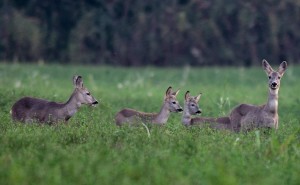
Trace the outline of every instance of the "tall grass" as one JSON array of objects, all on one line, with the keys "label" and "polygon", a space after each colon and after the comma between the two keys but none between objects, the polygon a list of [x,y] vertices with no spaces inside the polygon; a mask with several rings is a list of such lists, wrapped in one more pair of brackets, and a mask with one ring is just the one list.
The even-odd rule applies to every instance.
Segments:
[{"label": "tall grass", "polygon": [[[178,98],[183,105],[183,97],[186,90],[190,90],[191,94],[204,93],[199,103],[203,111],[202,116],[220,116],[227,115],[233,107],[240,103],[245,102],[255,104],[263,104],[267,98],[267,78],[262,69],[258,68],[245,69],[241,68],[173,68],[161,69],[149,67],[145,68],[122,68],[83,66],[63,66],[53,65],[41,66],[0,64],[0,106],[1,110],[0,115],[0,184],[142,184],[278,184],[300,184],[300,136],[299,119],[300,101],[298,93],[300,89],[297,81],[300,76],[300,66],[289,66],[288,70],[282,80],[279,99],[279,110],[280,122],[278,130],[269,132],[262,130],[257,130],[246,133],[232,133],[225,131],[218,131],[200,127],[187,128],[181,125],[181,114],[172,114],[166,126],[154,126],[148,125],[150,137],[145,127],[117,127],[114,123],[114,114],[122,108],[128,107],[150,112],[154,112],[160,109],[165,91],[169,85],[181,89]],[[83,107],[70,120],[68,124],[61,124],[54,126],[31,124],[27,125],[12,122],[9,113],[11,107],[15,101],[23,96],[33,96],[62,102],[67,100],[73,89],[71,77],[77,73],[83,76],[84,84],[101,103],[97,108]]]}]

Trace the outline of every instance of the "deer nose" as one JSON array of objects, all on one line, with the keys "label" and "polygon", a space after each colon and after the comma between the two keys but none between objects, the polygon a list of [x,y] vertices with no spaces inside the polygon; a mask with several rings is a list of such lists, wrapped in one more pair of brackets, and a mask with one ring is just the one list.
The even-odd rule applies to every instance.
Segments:
[{"label": "deer nose", "polygon": [[92,103],[93,105],[98,104],[98,101],[95,101]]},{"label": "deer nose", "polygon": [[276,82],[272,82],[271,87],[275,88],[276,86],[277,88],[277,83]]},{"label": "deer nose", "polygon": [[199,114],[202,113],[201,109],[200,109],[195,113]]},{"label": "deer nose", "polygon": [[182,112],[183,110],[184,109],[180,108],[176,110],[179,112]]}]

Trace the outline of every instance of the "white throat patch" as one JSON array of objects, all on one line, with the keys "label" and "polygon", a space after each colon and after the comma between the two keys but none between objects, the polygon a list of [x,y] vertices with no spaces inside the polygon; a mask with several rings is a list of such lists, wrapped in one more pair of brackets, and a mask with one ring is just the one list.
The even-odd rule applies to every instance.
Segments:
[{"label": "white throat patch", "polygon": [[270,109],[274,111],[277,109],[278,104],[278,100],[274,99],[275,100],[270,100],[269,105]]}]

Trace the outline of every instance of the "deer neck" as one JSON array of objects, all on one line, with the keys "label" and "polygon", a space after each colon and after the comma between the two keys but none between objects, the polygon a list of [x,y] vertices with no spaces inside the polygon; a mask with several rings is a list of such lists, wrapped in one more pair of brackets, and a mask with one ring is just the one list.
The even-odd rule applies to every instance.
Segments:
[{"label": "deer neck", "polygon": [[190,125],[192,117],[191,119],[191,115],[188,110],[188,108],[185,104],[183,113],[182,118],[182,123],[185,125]]},{"label": "deer neck", "polygon": [[155,123],[159,123],[161,124],[166,123],[169,117],[170,113],[170,112],[168,108],[166,103],[164,103],[159,113],[155,116],[154,121]]},{"label": "deer neck", "polygon": [[70,117],[74,115],[77,111],[81,105],[81,103],[77,100],[76,91],[77,90],[75,90],[69,99],[65,104],[64,108],[64,112],[66,117]]},{"label": "deer neck", "polygon": [[274,90],[270,89],[269,92],[268,101],[265,107],[266,111],[274,114],[277,114],[278,108],[278,95],[279,89]]}]

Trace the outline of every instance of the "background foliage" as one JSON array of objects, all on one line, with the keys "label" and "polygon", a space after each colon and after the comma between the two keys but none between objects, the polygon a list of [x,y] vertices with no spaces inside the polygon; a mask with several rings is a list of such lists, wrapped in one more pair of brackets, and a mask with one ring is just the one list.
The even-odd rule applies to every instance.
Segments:
[{"label": "background foliage", "polygon": [[130,66],[153,65],[161,66],[190,64],[191,65],[243,65],[247,66],[254,65],[263,58],[278,62],[286,59],[290,63],[299,63],[300,33],[300,4],[298,0],[269,0],[265,1],[253,0],[248,1],[234,0],[227,1],[219,0],[169,0],[165,1],[157,0],[146,1],[136,0],[82,0],[78,1],[70,0],[2,0],[0,4],[0,60],[29,62],[27,61],[58,61],[64,63],[105,64]]}]

